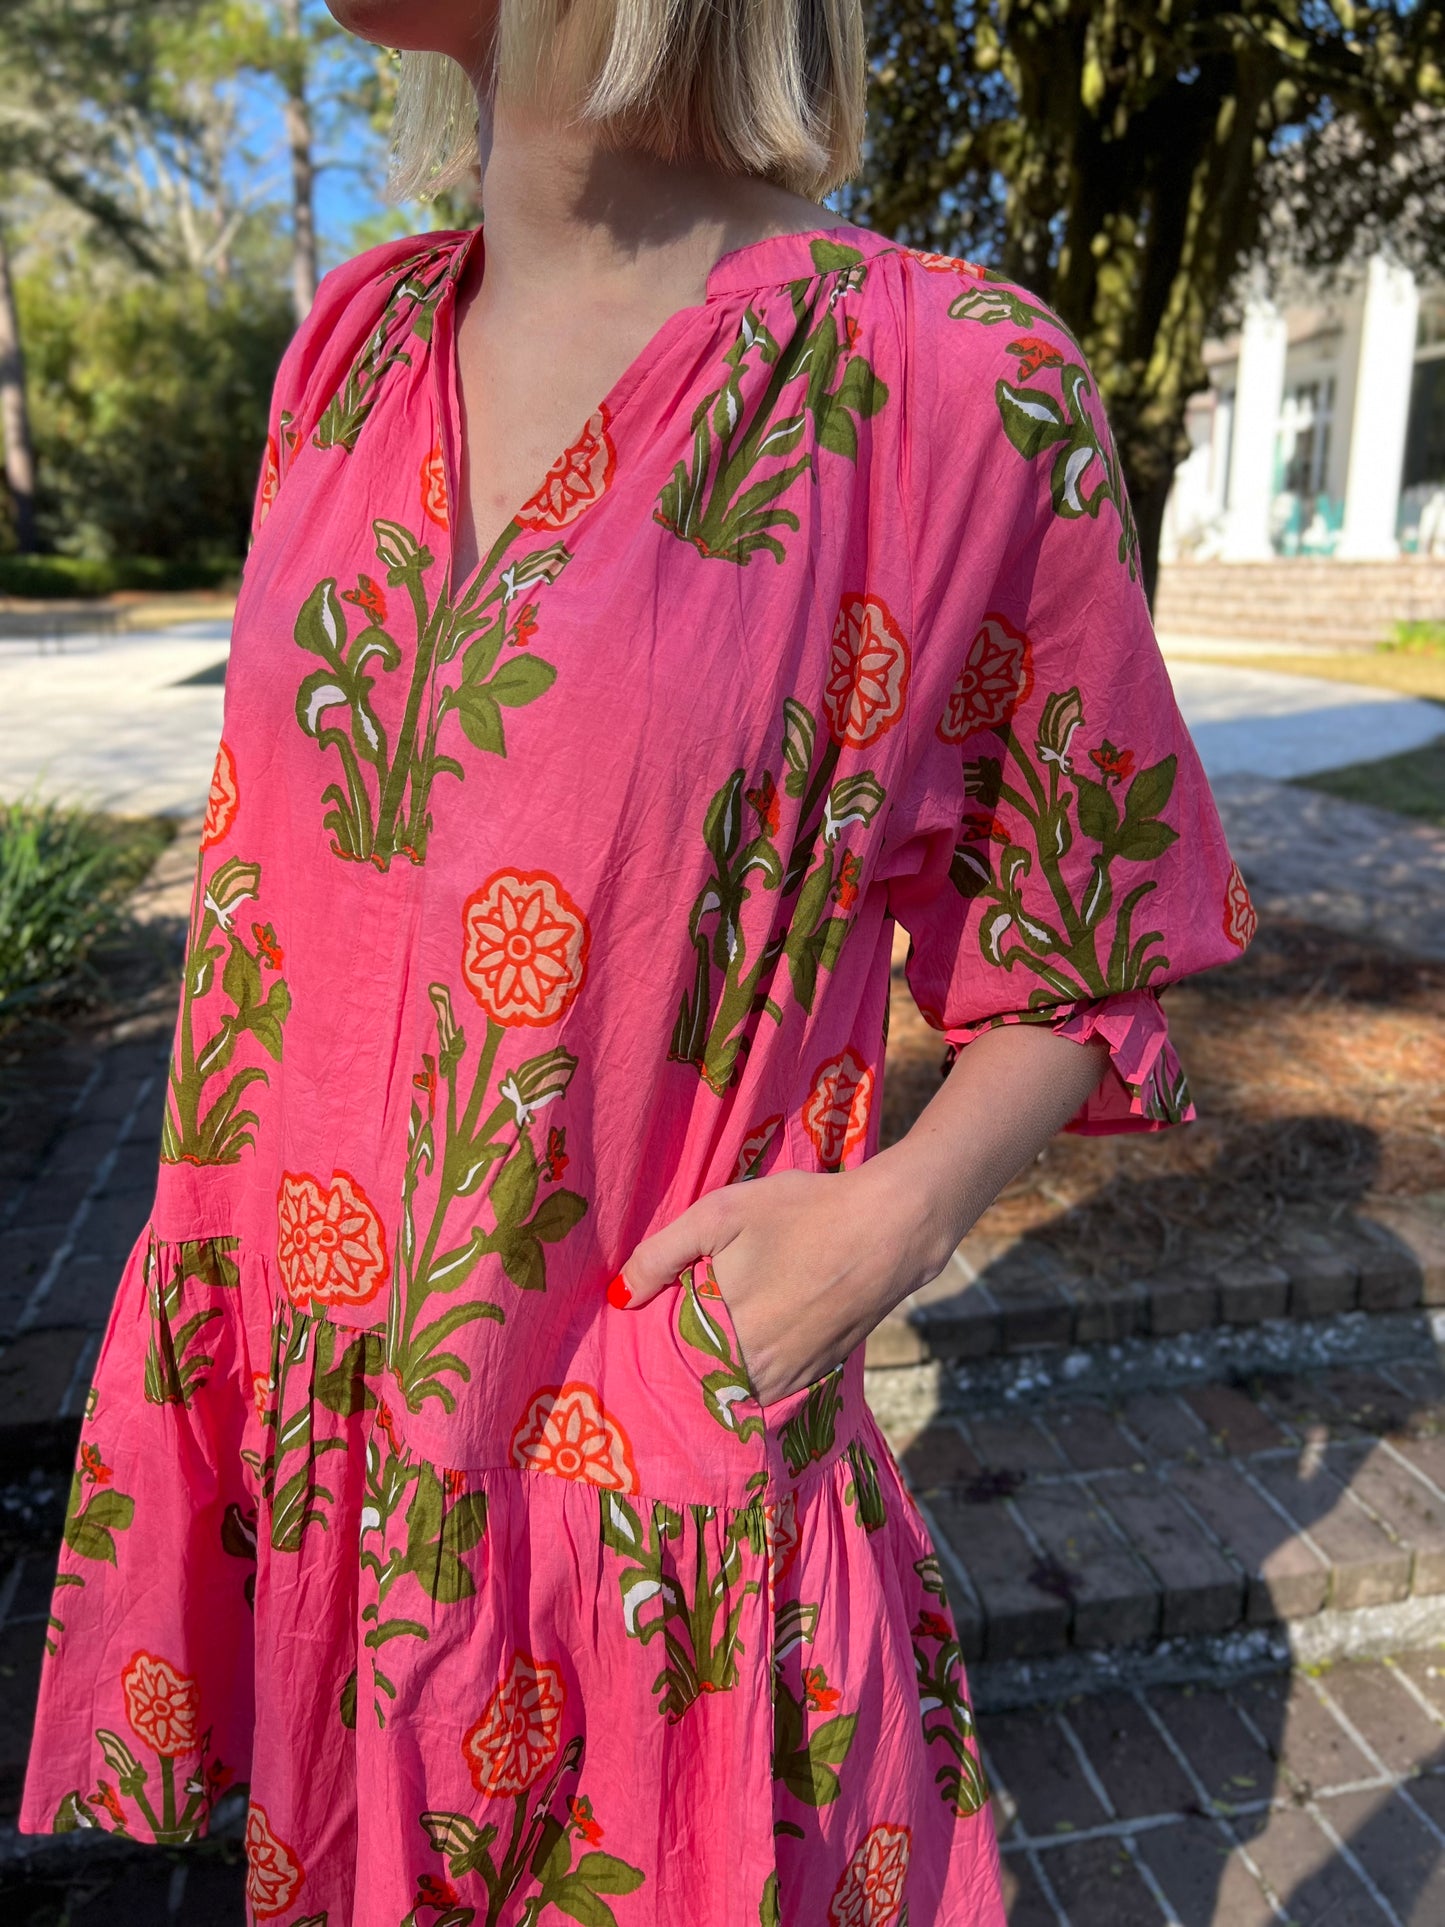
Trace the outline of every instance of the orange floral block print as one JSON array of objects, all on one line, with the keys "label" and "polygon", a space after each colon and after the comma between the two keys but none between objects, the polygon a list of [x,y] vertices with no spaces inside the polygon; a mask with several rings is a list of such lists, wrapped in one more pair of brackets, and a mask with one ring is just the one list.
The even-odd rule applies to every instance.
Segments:
[{"label": "orange floral block print", "polygon": [[732,1176],[731,1182],[745,1181],[757,1175],[772,1143],[784,1120],[781,1113],[776,1113],[750,1130],[739,1149]]},{"label": "orange floral block print", "polygon": [[167,1661],[141,1650],[135,1654],[121,1677],[128,1721],[137,1736],[161,1758],[174,1759],[193,1751],[198,1747],[199,1691],[196,1681],[179,1673]]},{"label": "orange floral block print", "polygon": [[238,787],[234,755],[228,744],[222,741],[219,747],[211,781],[201,837],[201,847],[206,850],[221,842],[231,829],[238,805]]},{"label": "orange floral block print", "polygon": [[911,1831],[905,1826],[882,1824],[873,1828],[851,1857],[830,1903],[828,1919],[836,1927],[886,1927],[897,1918],[903,1902],[911,1845]]},{"label": "orange floral block print", "polygon": [[444,460],[440,444],[434,444],[421,464],[420,479],[421,507],[429,520],[443,529],[449,529],[450,519]]},{"label": "orange floral block print", "polygon": [[1027,637],[1010,626],[1000,615],[988,615],[973,641],[962,669],[950,692],[936,732],[944,742],[961,743],[976,729],[995,728],[1005,722],[1016,707],[1028,698],[1032,685],[1031,648]]},{"label": "orange floral block print", "polygon": [[1223,919],[1224,934],[1232,945],[1242,950],[1250,943],[1256,932],[1258,919],[1241,872],[1237,865],[1232,865],[1226,888]]},{"label": "orange floral block print", "polygon": [[802,1122],[824,1168],[837,1169],[852,1150],[863,1141],[866,1132],[875,1073],[850,1046],[837,1057],[827,1061],[816,1070],[802,1114]]},{"label": "orange floral block print", "polygon": [[797,1554],[800,1538],[795,1493],[784,1493],[776,1502],[764,1506],[765,1535],[768,1551],[771,1580],[774,1586],[779,1585],[791,1569]]},{"label": "orange floral block print", "polygon": [[617,454],[609,432],[610,415],[604,404],[589,418],[578,440],[553,462],[542,484],[517,513],[516,521],[525,530],[559,530],[574,521],[611,486]]},{"label": "orange floral block print", "polygon": [[952,273],[980,280],[984,278],[986,271],[982,265],[963,259],[925,250],[911,249],[906,251],[927,270],[934,273]]},{"label": "orange floral block print", "polygon": [[824,702],[833,739],[850,748],[869,746],[893,726],[904,712],[910,669],[909,647],[897,622],[881,599],[873,595],[849,594],[842,599],[834,628]]},{"label": "orange floral block print", "polygon": [[258,491],[256,511],[257,527],[264,521],[270,510],[279,489],[280,481],[278,442],[274,436],[267,436],[261,478]]},{"label": "orange floral block print", "polygon": [[300,1309],[313,1305],[355,1306],[371,1301],[386,1280],[389,1266],[386,1235],[378,1214],[360,1187],[345,1172],[336,1172],[327,1186],[308,1174],[284,1173],[278,1200],[278,1263],[287,1295]]},{"label": "orange floral block print", "polygon": [[526,1791],[546,1770],[558,1751],[565,1693],[560,1671],[519,1651],[513,1656],[509,1672],[492,1696],[479,1721],[467,1732],[461,1746],[476,1790],[485,1797],[507,1797]]},{"label": "orange floral block print", "polygon": [[625,1432],[604,1410],[595,1387],[573,1381],[560,1387],[543,1388],[533,1395],[511,1441],[512,1462],[519,1467],[622,1492],[639,1490],[631,1446]]},{"label": "orange floral block print", "polygon": [[585,972],[590,933],[586,919],[555,877],[545,873],[525,874],[506,872],[496,874],[465,900],[462,915],[464,935],[462,975],[478,1004],[497,1024],[543,1026],[556,1022],[578,994]]},{"label": "orange floral block print", "polygon": [[254,1804],[249,1809],[246,1827],[247,1879],[246,1884],[247,1898],[255,1918],[268,1919],[287,1912],[305,1880],[304,1869],[294,1850],[275,1835],[263,1808]]}]

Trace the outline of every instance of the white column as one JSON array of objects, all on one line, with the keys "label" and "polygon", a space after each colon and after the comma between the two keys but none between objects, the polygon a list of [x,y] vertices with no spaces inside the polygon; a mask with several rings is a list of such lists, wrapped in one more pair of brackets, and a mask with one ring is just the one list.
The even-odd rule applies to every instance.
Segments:
[{"label": "white column", "polygon": [[1413,275],[1376,254],[1367,269],[1345,489],[1343,524],[1336,554],[1343,559],[1391,559],[1398,554],[1396,527],[1414,367],[1419,299]]},{"label": "white column", "polygon": [[1247,302],[1241,335],[1233,416],[1228,495],[1221,555],[1227,561],[1267,560],[1273,557],[1269,526],[1275,483],[1277,435],[1283,397],[1288,329],[1284,315],[1264,296],[1255,296]]}]

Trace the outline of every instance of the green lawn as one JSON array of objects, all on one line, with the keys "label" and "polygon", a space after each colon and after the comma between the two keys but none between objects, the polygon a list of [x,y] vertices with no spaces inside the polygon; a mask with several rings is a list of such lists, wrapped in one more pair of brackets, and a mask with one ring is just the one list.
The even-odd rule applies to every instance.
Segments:
[{"label": "green lawn", "polygon": [[1299,784],[1351,801],[1370,804],[1445,827],[1445,734],[1419,749],[1374,761],[1356,764],[1298,779]]}]

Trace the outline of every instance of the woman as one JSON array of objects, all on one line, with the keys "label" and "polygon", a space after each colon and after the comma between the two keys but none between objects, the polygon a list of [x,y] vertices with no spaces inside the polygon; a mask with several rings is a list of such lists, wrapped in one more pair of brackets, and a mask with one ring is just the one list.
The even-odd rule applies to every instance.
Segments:
[{"label": "woman", "polygon": [[[856,166],[865,67],[856,0],[571,0],[335,0],[347,26],[404,47],[403,174],[435,183],[461,162],[466,80],[478,91],[486,229],[390,242],[331,274],[281,369],[201,852],[154,1217],[123,1283],[88,1405],[22,1824],[190,1839],[232,1781],[250,1781],[248,1902],[255,1920],[342,1923],[991,1923],[1002,1919],[996,1852],[941,1562],[862,1399],[862,1338],[939,1270],[978,1212],[1057,1128],[1152,1129],[1189,1113],[1154,991],[1239,949],[1250,914],[1151,634],[1118,467],[1076,345],[1030,297],[970,267],[838,222],[818,199]],[[907,1137],[874,1156],[893,919],[910,930],[909,984],[958,1061]]]}]

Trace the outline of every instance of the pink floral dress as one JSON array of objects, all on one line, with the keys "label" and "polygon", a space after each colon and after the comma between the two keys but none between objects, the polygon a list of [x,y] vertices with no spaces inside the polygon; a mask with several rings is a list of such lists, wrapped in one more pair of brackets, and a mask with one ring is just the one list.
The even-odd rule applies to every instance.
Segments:
[{"label": "pink floral dress", "polygon": [[876,1927],[1001,1921],[996,1851],[942,1563],[863,1400],[861,1355],[764,1410],[706,1259],[642,1310],[610,1311],[604,1287],[637,1241],[710,1188],[776,1171],[851,1168],[875,1149],[893,920],[912,933],[908,977],[923,1012],[957,1045],[1002,1020],[1108,1039],[1112,1065],[1077,1128],[1150,1129],[1190,1115],[1155,993],[1243,947],[1253,919],[1152,637],[1118,465],[1076,344],[1028,295],[975,268],[848,228],[765,240],[723,256],[700,303],[667,321],[465,580],[450,562],[458,450],[454,290],[479,234],[434,234],[385,245],[333,273],[281,368],[198,867],[154,1213],[122,1281],[86,1411],[21,1824],[181,1843],[201,1833],[225,1788],[248,1781],[249,1914],[293,1927],[531,1927],[564,1920],[623,1927]]}]

